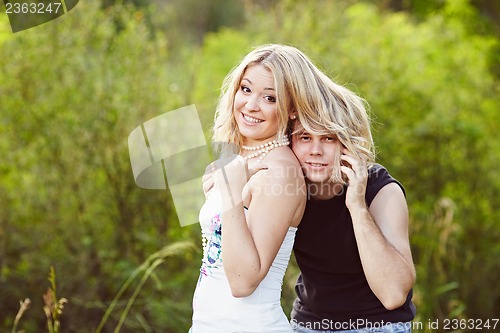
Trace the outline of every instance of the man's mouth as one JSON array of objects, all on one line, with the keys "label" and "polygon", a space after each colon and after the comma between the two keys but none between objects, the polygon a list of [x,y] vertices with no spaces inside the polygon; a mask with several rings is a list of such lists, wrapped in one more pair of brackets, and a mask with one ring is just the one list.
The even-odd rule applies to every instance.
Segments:
[{"label": "man's mouth", "polygon": [[305,163],[313,167],[326,167],[327,165],[328,164],[313,162],[307,162]]}]

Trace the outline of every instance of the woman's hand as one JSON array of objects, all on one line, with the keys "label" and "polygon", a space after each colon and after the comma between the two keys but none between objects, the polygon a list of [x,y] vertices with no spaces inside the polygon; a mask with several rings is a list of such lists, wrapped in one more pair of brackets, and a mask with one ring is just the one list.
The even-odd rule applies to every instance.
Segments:
[{"label": "woman's hand", "polygon": [[223,210],[231,210],[242,203],[242,191],[249,178],[248,175],[248,168],[246,160],[238,155],[227,163],[227,161],[217,160],[215,164],[218,168],[214,174],[214,181],[221,194],[223,203]]},{"label": "woman's hand", "polygon": [[350,211],[360,208],[366,208],[366,201],[365,197],[368,175],[366,158],[364,157],[358,158],[351,153],[344,147],[341,152],[342,153],[341,158],[342,161],[341,170],[348,180],[348,186],[346,196],[346,205]]},{"label": "woman's hand", "polygon": [[206,167],[204,175],[202,177],[202,187],[204,195],[207,197],[208,192],[212,189],[214,184],[214,180],[213,175],[215,171],[215,167],[214,162],[212,162]]},{"label": "woman's hand", "polygon": [[[206,167],[205,172],[202,178],[202,186],[205,196],[207,196],[208,192],[213,188],[214,184],[214,177],[215,171],[219,169],[221,165],[225,164],[219,160],[211,163]],[[247,172],[248,176],[247,180],[254,175],[259,171],[268,169],[267,165],[260,164],[253,164],[250,166],[247,165]]]}]

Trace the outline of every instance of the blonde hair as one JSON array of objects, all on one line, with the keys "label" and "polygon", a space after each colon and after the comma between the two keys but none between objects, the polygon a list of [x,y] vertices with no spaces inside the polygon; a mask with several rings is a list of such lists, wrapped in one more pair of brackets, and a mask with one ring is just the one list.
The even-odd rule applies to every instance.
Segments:
[{"label": "blonde hair", "polygon": [[311,100],[301,105],[297,109],[298,118],[302,126],[307,132],[317,135],[325,135],[332,134],[336,135],[338,139],[346,148],[357,156],[364,155],[372,163],[375,159],[375,150],[372,136],[370,128],[370,119],[367,112],[368,106],[365,100],[360,97],[350,90],[342,86],[335,83],[323,74],[318,71],[318,79],[317,86],[309,90]]},{"label": "blonde hair", "polygon": [[[370,167],[375,161],[376,152],[370,127],[370,119],[368,113],[368,103],[362,98],[347,88],[334,82],[309,61],[309,72],[303,73],[304,77],[314,77],[315,83],[310,85],[300,85],[301,81],[298,81],[301,89],[307,89],[307,99],[298,99],[295,109],[300,123],[304,130],[313,135],[335,135],[342,145],[359,158],[364,155]],[[335,168],[330,180],[335,182],[346,183],[339,168]]]},{"label": "blonde hair", "polygon": [[282,141],[285,136],[291,135],[292,124],[289,120],[289,115],[295,114],[305,130],[312,134],[322,135],[334,133],[346,148],[357,156],[365,155],[370,163],[375,160],[375,153],[373,141],[370,129],[370,121],[367,111],[367,102],[348,89],[335,83],[313,64],[311,60],[301,51],[292,46],[276,44],[266,44],[253,49],[238,65],[231,70],[224,80],[216,111],[213,132],[213,141],[242,145],[242,141],[233,112],[234,97],[240,86],[240,83],[247,68],[260,63],[273,74],[277,101],[278,117],[278,128],[277,139]]},{"label": "blonde hair", "polygon": [[297,49],[290,46],[275,44],[266,44],[253,49],[236,67],[231,70],[224,80],[216,111],[213,132],[213,142],[219,142],[232,143],[242,146],[242,141],[233,112],[234,102],[234,97],[240,86],[240,83],[247,68],[258,64],[262,65],[272,73],[274,80],[276,94],[278,117],[278,127],[277,138],[280,142],[291,133],[291,124],[289,120],[289,116],[300,99],[304,99],[307,95],[305,91],[300,95],[295,94],[296,89],[295,86],[301,83],[302,76],[299,76],[306,66],[308,59]]}]

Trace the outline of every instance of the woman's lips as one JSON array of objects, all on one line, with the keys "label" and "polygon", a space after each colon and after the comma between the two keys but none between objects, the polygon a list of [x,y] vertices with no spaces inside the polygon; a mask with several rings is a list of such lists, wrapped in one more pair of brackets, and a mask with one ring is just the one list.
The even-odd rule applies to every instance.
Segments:
[{"label": "woman's lips", "polygon": [[242,115],[242,117],[246,124],[253,125],[258,124],[264,122],[264,120],[249,116],[243,113],[241,113]]}]

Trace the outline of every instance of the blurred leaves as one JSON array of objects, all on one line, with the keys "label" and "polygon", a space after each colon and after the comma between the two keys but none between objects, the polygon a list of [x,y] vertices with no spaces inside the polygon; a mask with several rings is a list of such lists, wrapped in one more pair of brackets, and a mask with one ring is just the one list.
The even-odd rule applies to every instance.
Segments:
[{"label": "blurred leaves", "polygon": [[[40,296],[48,267],[57,267],[59,291],[72,300],[61,319],[61,331],[86,332],[95,328],[111,304],[127,318],[109,315],[110,326],[122,325],[121,332],[186,332],[190,324],[192,295],[198,274],[200,252],[181,251],[150,271],[137,293],[128,289],[122,291],[120,301],[112,301],[129,277],[146,270],[142,265],[159,249],[187,240],[199,243],[199,226],[180,228],[169,192],[139,189],[134,183],[127,150],[127,138],[130,131],[151,118],[186,105],[195,104],[208,138],[221,80],[252,46],[272,42],[292,44],[306,52],[331,78],[361,94],[370,103],[379,160],[406,188],[411,217],[411,243],[418,274],[415,295],[419,320],[451,318],[493,318],[500,312],[500,245],[500,188],[498,135],[500,118],[498,35],[489,33],[479,12],[466,1],[414,2],[409,14],[404,6],[393,13],[391,2],[363,1],[288,0],[223,3],[217,0],[200,4],[189,1],[156,2],[155,7],[136,1],[140,6],[82,1],[72,12],[51,23],[16,34],[9,33],[5,15],[0,15],[0,259],[0,314],[0,328],[13,328],[17,299],[32,298],[31,311],[24,313],[22,327],[27,333],[45,330],[44,318],[32,310],[43,308]],[[290,310],[296,267],[292,266],[283,289],[284,309]]]}]

